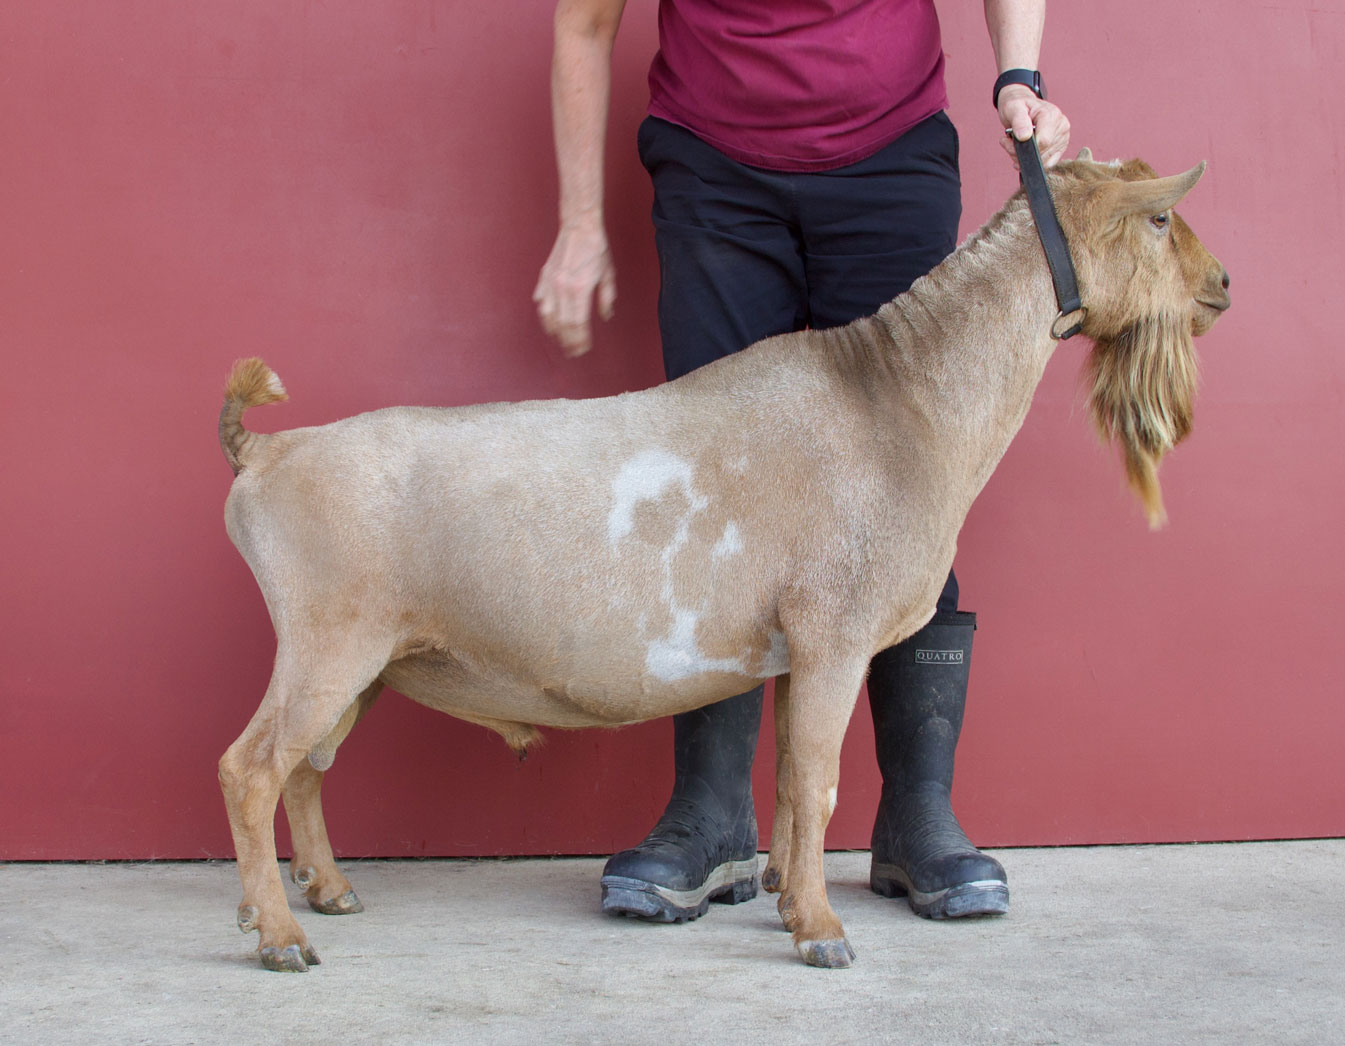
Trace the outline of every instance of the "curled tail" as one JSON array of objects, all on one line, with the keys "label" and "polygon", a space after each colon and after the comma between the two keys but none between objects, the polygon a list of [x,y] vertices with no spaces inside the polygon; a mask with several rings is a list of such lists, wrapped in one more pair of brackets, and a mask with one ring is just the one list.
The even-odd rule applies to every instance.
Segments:
[{"label": "curled tail", "polygon": [[288,399],[288,395],[277,375],[259,358],[237,361],[226,383],[225,396],[219,419],[219,436],[222,450],[236,476],[246,464],[244,460],[249,444],[266,436],[250,432],[243,427],[241,419],[246,410],[251,407]]}]

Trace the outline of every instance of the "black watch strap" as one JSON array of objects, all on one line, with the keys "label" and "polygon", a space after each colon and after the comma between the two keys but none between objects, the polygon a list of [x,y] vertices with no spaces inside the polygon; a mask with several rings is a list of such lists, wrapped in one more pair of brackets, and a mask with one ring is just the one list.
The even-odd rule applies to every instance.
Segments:
[{"label": "black watch strap", "polygon": [[1021,84],[1028,87],[1040,98],[1044,100],[1046,96],[1045,86],[1040,71],[1020,68],[1008,70],[1000,74],[994,85],[992,99],[992,104],[997,110],[999,94],[1004,87],[1013,84]]}]

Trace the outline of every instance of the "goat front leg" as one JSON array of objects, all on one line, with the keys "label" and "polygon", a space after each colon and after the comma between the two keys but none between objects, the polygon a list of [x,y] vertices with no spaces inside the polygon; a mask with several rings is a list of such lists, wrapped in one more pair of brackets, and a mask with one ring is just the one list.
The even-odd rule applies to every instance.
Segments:
[{"label": "goat front leg", "polygon": [[[848,968],[855,954],[844,934],[843,927],[827,899],[823,863],[825,830],[836,803],[842,742],[867,666],[867,658],[858,657],[843,662],[829,661],[815,667],[793,664],[786,710],[788,782],[786,795],[792,824],[783,840],[787,848],[779,907],[782,920],[793,935],[795,946],[809,965],[832,968]],[[782,867],[774,852],[770,862]]]},{"label": "goat front leg", "polygon": [[[776,678],[774,689],[774,718],[776,749],[776,801],[768,862],[762,877],[762,885],[769,893],[782,893],[788,885],[787,873],[790,859],[793,822],[793,809],[790,800],[791,762],[788,725],[789,694],[790,676],[783,675]],[[788,930],[790,920],[782,910],[782,917]]]},{"label": "goat front leg", "polygon": [[336,865],[326,828],[320,794],[324,773],[331,765],[336,749],[383,689],[382,681],[377,681],[362,693],[343,715],[336,728],[302,759],[291,772],[283,787],[282,794],[293,843],[293,855],[290,865],[290,877],[305,893],[309,907],[322,914],[341,915],[363,912],[363,906],[349,881]]}]

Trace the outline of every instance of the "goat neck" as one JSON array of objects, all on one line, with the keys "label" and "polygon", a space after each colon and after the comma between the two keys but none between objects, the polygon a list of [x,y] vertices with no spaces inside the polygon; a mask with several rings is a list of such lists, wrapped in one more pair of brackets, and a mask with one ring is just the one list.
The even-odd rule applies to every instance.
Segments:
[{"label": "goat neck", "polygon": [[[1049,332],[1058,309],[1049,272],[1025,199],[1019,193],[988,223],[907,292],[881,308],[876,316],[835,332],[838,365],[863,384],[870,398],[882,409],[906,418],[917,417],[948,468],[966,481],[969,502],[978,493],[1023,422],[1037,386],[1057,342]],[[911,426],[902,424],[891,436],[904,440]],[[864,352],[848,346],[862,343]]]}]

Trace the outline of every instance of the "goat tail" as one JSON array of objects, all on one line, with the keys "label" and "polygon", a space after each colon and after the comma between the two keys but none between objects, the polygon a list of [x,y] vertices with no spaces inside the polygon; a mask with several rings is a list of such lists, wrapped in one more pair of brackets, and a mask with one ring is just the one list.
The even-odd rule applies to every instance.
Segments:
[{"label": "goat tail", "polygon": [[242,417],[245,411],[252,407],[289,399],[288,395],[278,376],[259,357],[237,361],[227,381],[224,400],[219,419],[219,437],[223,453],[236,476],[244,467],[249,446],[267,438],[264,434],[250,432],[242,426]]}]

